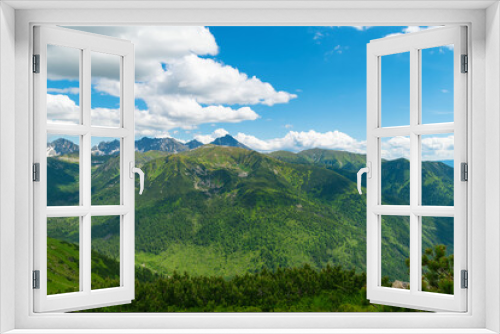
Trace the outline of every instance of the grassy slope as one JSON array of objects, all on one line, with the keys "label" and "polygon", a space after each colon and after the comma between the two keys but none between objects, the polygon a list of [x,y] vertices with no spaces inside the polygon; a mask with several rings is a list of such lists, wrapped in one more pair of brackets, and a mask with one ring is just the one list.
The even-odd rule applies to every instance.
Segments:
[{"label": "grassy slope", "polygon": [[[48,277],[47,284],[48,294],[53,294],[79,291],[79,249],[78,245],[52,238],[47,238],[47,261]],[[119,285],[119,277],[120,267],[119,262],[92,250],[92,288],[98,288],[111,287]]]},{"label": "grassy slope", "polygon": [[[363,270],[365,265],[365,232],[366,210],[365,197],[357,195],[354,182],[349,176],[364,162],[365,156],[344,152],[321,150],[308,150],[295,155],[289,152],[266,155],[238,148],[207,145],[194,150],[172,155],[157,152],[137,153],[137,160],[146,174],[146,190],[142,196],[136,196],[136,262],[159,273],[170,274],[175,270],[186,271],[198,275],[220,275],[226,277],[259,271],[263,268],[293,267],[308,263],[317,268],[323,267],[328,263]],[[409,232],[395,221],[386,227],[387,238],[383,241],[389,249],[385,271],[398,278],[403,277],[408,269],[400,262],[401,255],[408,251],[407,246],[399,244],[397,236],[405,238]],[[111,199],[116,192],[118,174],[112,157],[96,167],[93,173],[94,200]],[[118,233],[104,220],[93,221],[94,248],[111,257],[119,241]],[[432,163],[435,168],[428,170],[424,162],[424,171],[430,175],[424,179],[424,191],[439,192],[448,187],[452,179],[441,177],[450,173],[450,168],[440,163]],[[424,228],[424,244],[430,245],[443,240],[449,243],[449,229],[431,221]],[[392,193],[390,188],[384,196],[400,201],[408,186],[398,173],[390,173],[391,181],[399,192]],[[394,170],[393,165],[405,161],[383,162],[388,166],[382,170]]]}]

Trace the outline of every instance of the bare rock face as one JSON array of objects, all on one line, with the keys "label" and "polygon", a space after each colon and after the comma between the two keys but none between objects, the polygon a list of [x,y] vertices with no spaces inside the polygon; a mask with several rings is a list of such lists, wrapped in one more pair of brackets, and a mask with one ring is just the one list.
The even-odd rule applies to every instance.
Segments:
[{"label": "bare rock face", "polygon": [[397,280],[395,280],[392,284],[392,288],[407,289],[411,288],[410,287],[408,282],[404,282]]}]

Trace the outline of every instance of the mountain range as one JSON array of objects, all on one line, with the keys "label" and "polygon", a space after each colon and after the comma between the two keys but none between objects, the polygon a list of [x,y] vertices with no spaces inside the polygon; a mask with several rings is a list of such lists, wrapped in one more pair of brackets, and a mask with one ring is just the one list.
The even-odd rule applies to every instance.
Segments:
[{"label": "mountain range", "polygon": [[[365,164],[365,155],[331,150],[314,149],[295,153],[281,151],[265,154],[239,147],[219,146],[214,144],[176,153],[169,153],[156,151],[136,152],[136,162],[145,172],[146,177],[144,194],[136,197],[136,264],[162,275],[170,275],[174,270],[199,275],[218,275],[229,278],[241,274],[258,272],[264,268],[274,270],[278,268],[300,266],[306,263],[318,269],[330,264],[363,272],[366,268],[366,197],[357,194],[355,172]],[[383,271],[392,279],[409,281],[405,261],[409,255],[408,226],[399,216],[384,216],[383,220]],[[68,200],[78,196],[78,164],[72,161],[56,155],[48,158],[48,194],[53,205],[68,205]],[[435,205],[453,205],[453,168],[439,162],[423,162],[423,193]],[[108,204],[109,199],[119,201],[119,160],[111,156],[95,167],[92,173],[92,205]],[[391,185],[382,189],[384,202],[391,204],[403,204],[409,188],[407,176],[409,162],[404,159],[382,162],[382,183]],[[119,242],[119,229],[113,228],[104,220],[92,221],[93,246],[99,253],[111,257]],[[447,245],[451,252],[453,247],[453,234],[450,230],[450,224],[442,224],[431,216],[423,228],[423,248],[438,243]],[[77,236],[60,234],[60,240],[77,243]],[[49,228],[62,229],[56,223]]]},{"label": "mountain range", "polygon": [[[173,138],[154,138],[145,137],[135,141],[135,147],[136,151],[143,153],[151,151],[156,151],[172,153],[177,153],[194,149],[204,145],[204,144],[195,139],[185,143],[183,143]],[[47,143],[47,156],[52,157],[74,153],[79,151],[79,146],[71,141],[64,138],[59,138],[51,142]],[[100,156],[111,155],[115,155],[119,154],[120,146],[120,141],[116,139],[111,141],[104,141],[92,147],[92,155]],[[216,139],[209,144],[220,146],[238,147],[250,150],[251,149],[239,142],[230,135],[226,135]]]}]

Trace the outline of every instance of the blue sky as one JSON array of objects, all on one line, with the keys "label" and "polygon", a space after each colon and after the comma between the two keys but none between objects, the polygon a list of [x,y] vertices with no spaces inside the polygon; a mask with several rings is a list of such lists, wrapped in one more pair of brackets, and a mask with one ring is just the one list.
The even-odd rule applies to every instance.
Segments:
[{"label": "blue sky", "polygon": [[[137,78],[136,99],[137,139],[146,136],[170,136],[186,142],[194,138],[206,142],[227,132],[251,147],[261,151],[280,149],[299,150],[316,146],[362,152],[366,135],[366,46],[369,41],[391,35],[423,30],[423,27],[173,27],[174,31],[164,27],[79,27],[78,29],[129,39],[136,45]],[[447,46],[422,51],[423,102],[423,123],[429,123],[453,121],[453,50]],[[382,63],[382,126],[408,125],[409,117],[409,56],[402,54],[383,57]],[[92,104],[96,117],[96,124],[111,126],[118,117],[119,99],[116,95],[116,79],[111,72],[112,62],[103,59],[93,74]],[[66,58],[54,63],[63,69],[49,77],[48,88],[78,87],[78,82],[68,75],[70,65]],[[70,102],[62,100],[69,98],[77,109],[78,95],[54,90],[48,94],[60,95],[54,103],[65,106]],[[156,29],[149,40],[139,39],[139,29]],[[176,33],[185,37],[174,41]]]}]

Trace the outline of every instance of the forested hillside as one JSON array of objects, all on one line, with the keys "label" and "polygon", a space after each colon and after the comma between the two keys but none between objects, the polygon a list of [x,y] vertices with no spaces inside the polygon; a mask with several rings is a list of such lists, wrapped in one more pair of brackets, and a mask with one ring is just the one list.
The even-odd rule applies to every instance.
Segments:
[{"label": "forested hillside", "polygon": [[[233,282],[239,277],[279,272],[291,268],[308,268],[318,273],[323,269],[337,267],[361,275],[365,272],[366,218],[365,195],[361,196],[356,191],[355,172],[365,164],[365,156],[346,152],[314,149],[298,153],[278,152],[263,154],[245,148],[205,145],[195,149],[173,154],[160,151],[136,152],[137,163],[146,174],[144,195],[136,196],[136,265],[158,277],[173,277],[175,272],[211,280],[217,278]],[[409,281],[406,263],[409,253],[409,225],[403,218],[395,216],[383,217],[383,273],[391,280]],[[61,205],[67,200],[78,196],[78,164],[66,154],[48,158],[49,194],[54,205]],[[92,176],[92,204],[119,204],[119,156],[100,156],[93,159]],[[453,204],[452,196],[449,189],[453,182],[453,168],[439,162],[423,162],[424,194],[435,203]],[[119,230],[118,217],[94,217],[92,221],[92,249],[108,259],[116,259],[119,242]],[[383,189],[383,198],[393,204],[403,204],[408,192],[408,160],[383,161],[383,184],[390,185]],[[428,247],[443,243],[450,253],[453,248],[449,225],[429,217],[423,229],[423,246]],[[49,234],[69,243],[78,243],[78,235],[63,232],[63,218],[60,223],[49,225]],[[151,282],[148,289],[162,283]]]}]

